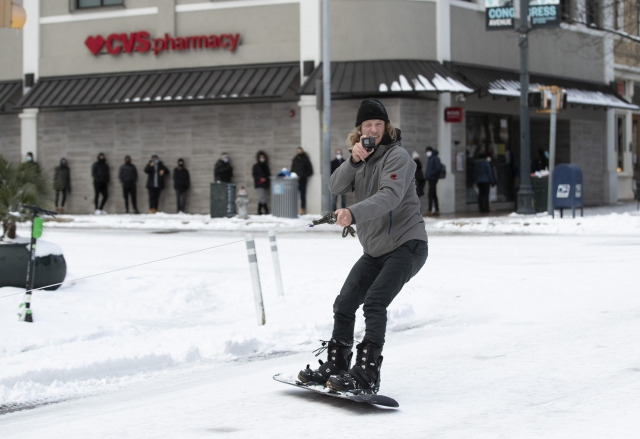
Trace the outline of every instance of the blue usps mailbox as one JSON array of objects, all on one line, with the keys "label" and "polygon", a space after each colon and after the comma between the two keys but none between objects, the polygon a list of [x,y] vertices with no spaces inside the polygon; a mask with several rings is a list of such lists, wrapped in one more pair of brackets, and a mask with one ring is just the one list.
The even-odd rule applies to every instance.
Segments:
[{"label": "blue usps mailbox", "polygon": [[552,218],[556,209],[560,209],[561,217],[563,217],[563,208],[571,208],[575,219],[575,209],[579,207],[583,217],[583,184],[582,171],[577,165],[569,164],[560,164],[555,167],[552,177]]}]

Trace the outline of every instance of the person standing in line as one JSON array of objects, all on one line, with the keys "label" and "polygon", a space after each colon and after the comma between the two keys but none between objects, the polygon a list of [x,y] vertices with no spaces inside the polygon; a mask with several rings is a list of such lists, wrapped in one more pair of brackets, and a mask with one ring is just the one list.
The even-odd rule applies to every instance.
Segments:
[{"label": "person standing in line", "polygon": [[139,214],[139,211],[137,207],[137,187],[138,175],[136,166],[132,163],[130,155],[125,155],[124,161],[119,170],[119,179],[122,185],[126,213],[129,213],[129,196],[131,199],[131,204],[135,214]]},{"label": "person standing in line", "polygon": [[270,187],[270,180],[271,174],[267,154],[261,150],[256,153],[256,162],[252,168],[252,176],[254,180],[254,186],[256,189],[258,196],[258,214],[261,215],[264,213],[269,215],[269,210],[267,202],[267,191]]},{"label": "person standing in line", "polygon": [[214,181],[220,183],[231,183],[233,176],[233,168],[229,160],[229,155],[225,152],[223,152],[214,167]]},{"label": "person standing in line", "polygon": [[60,159],[59,165],[54,169],[53,187],[55,191],[55,200],[56,212],[60,214],[64,213],[64,207],[66,200],[67,193],[71,193],[70,174],[70,170],[67,161],[64,157]]},{"label": "person standing in line", "polygon": [[[94,200],[95,214],[105,214],[104,206],[108,198],[108,185],[110,181],[110,172],[109,167],[106,161],[106,157],[104,153],[100,152],[97,157],[97,161],[92,165],[92,174],[94,189]],[[102,197],[100,202],[100,196]]]},{"label": "person standing in line", "polygon": [[423,171],[423,167],[420,158],[420,154],[416,151],[412,151],[412,157],[416,165],[415,180],[416,178],[416,190],[418,197],[422,197],[424,194],[424,187],[426,182]]},{"label": "person standing in line", "polygon": [[437,185],[442,167],[441,161],[438,156],[438,150],[430,146],[427,146],[426,153],[428,159],[425,172],[425,179],[428,183],[428,209],[424,216],[440,216],[439,205],[437,194]]},{"label": "person standing in line", "polygon": [[147,181],[146,186],[148,190],[149,198],[149,213],[158,213],[158,208],[160,195],[165,186],[165,177],[169,175],[169,169],[159,160],[158,155],[153,154],[150,160],[143,171],[147,174]]},{"label": "person standing in line", "polygon": [[[333,174],[334,172],[345,160],[342,155],[342,151],[338,148],[335,152],[335,158],[331,162],[330,167],[330,173]],[[332,206],[332,210],[335,211],[337,210],[337,203],[338,195],[331,194]],[[344,194],[340,196],[341,198],[341,207],[346,209],[346,194]]]},{"label": "person standing in line", "polygon": [[173,172],[174,188],[176,192],[177,208],[177,213],[185,213],[186,211],[187,192],[190,187],[190,175],[188,169],[187,171],[183,158],[178,158],[177,165]]},{"label": "person standing in line", "polygon": [[478,201],[479,211],[483,213],[487,213],[490,211],[489,202],[489,197],[490,187],[496,185],[492,167],[490,163],[491,158],[485,154],[487,153],[481,153],[478,158],[474,163],[474,169],[473,180],[478,188]]},{"label": "person standing in line", "polygon": [[301,205],[300,210],[300,214],[306,214],[306,194],[308,178],[313,175],[313,167],[307,154],[302,147],[298,147],[295,155],[292,161],[291,168],[291,172],[297,174],[298,178],[298,189],[299,189]]},{"label": "person standing in line", "polygon": [[[325,385],[334,391],[360,393],[377,393],[380,385],[380,376],[387,321],[387,308],[403,287],[423,267],[428,255],[427,236],[415,184],[415,165],[408,152],[402,146],[400,130],[393,127],[382,103],[376,99],[364,99],[358,110],[354,129],[347,137],[352,156],[332,174],[329,183],[329,191],[338,195],[355,191],[355,205],[335,210],[336,224],[345,227],[356,224],[358,238],[363,248],[363,253],[349,273],[333,305],[333,329],[330,341],[322,343],[328,352],[327,360],[315,371],[308,366],[299,372],[298,379],[304,383]],[[363,304],[365,327],[364,339],[356,346],[355,365],[350,368],[357,309]],[[374,147],[365,148],[362,143],[364,137],[374,138]]]},{"label": "person standing in line", "polygon": [[25,162],[27,166],[33,167],[36,171],[36,172],[40,173],[41,170],[38,162],[36,162],[32,152],[27,152],[25,158]]}]

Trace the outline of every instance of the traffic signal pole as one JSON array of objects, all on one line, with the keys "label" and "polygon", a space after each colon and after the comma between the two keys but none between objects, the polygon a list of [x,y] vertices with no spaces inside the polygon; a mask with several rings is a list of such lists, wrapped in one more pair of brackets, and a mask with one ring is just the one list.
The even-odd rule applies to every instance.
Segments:
[{"label": "traffic signal pole", "polygon": [[528,103],[529,75],[528,66],[528,34],[530,29],[528,22],[529,19],[528,14],[529,0],[520,0],[520,17],[519,38],[520,60],[520,89],[521,93],[520,98],[520,183],[517,195],[517,213],[522,214],[534,214],[535,210],[533,204],[533,193],[530,172],[530,123]]}]

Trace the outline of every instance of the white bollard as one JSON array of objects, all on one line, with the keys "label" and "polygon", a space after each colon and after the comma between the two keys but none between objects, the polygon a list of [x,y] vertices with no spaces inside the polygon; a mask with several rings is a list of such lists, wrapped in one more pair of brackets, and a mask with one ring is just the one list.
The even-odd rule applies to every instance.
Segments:
[{"label": "white bollard", "polygon": [[275,233],[272,231],[268,232],[271,249],[271,252],[274,269],[276,284],[277,292],[280,297],[284,295],[283,291],[282,278],[280,267],[279,259],[276,240]]},{"label": "white bollard", "polygon": [[257,319],[259,325],[265,325],[266,321],[263,301],[259,273],[255,243],[252,235],[247,235],[246,240],[246,245],[253,288]]}]

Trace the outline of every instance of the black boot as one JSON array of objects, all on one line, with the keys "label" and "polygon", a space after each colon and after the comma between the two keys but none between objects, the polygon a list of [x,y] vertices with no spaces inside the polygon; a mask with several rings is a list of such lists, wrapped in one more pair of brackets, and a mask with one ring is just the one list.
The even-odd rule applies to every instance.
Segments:
[{"label": "black boot", "polygon": [[327,385],[330,389],[342,392],[348,391],[357,394],[363,393],[374,394],[378,392],[380,383],[380,371],[383,358],[381,354],[383,347],[368,341],[364,341],[357,346],[356,361],[354,366],[346,373],[330,377],[327,382]]},{"label": "black boot", "polygon": [[259,203],[258,206],[258,215],[262,215],[263,211],[262,212],[263,208],[263,204],[261,203]]},{"label": "black boot", "polygon": [[263,206],[264,206],[265,215],[266,213],[268,216],[269,212],[268,206],[265,202]]},{"label": "black boot", "polygon": [[329,342],[323,341],[321,348],[317,349],[316,357],[321,354],[325,349],[328,351],[328,357],[326,363],[319,360],[320,366],[317,370],[312,370],[309,365],[299,373],[298,378],[302,383],[318,385],[324,385],[331,376],[341,373],[346,373],[350,366],[352,355],[352,345],[331,339]]}]

